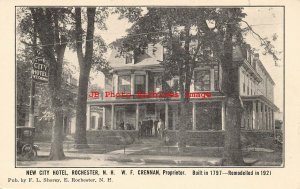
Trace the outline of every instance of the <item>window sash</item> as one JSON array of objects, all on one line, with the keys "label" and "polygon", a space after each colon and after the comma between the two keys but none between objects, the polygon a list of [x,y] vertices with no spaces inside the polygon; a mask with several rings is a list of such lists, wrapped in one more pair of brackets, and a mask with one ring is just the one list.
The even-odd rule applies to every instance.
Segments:
[{"label": "window sash", "polygon": [[195,73],[194,86],[194,90],[197,91],[209,91],[211,90],[210,85],[210,70],[199,70],[201,71],[196,71]]},{"label": "window sash", "polygon": [[125,75],[127,76],[119,76],[118,87],[118,92],[122,92],[129,93],[131,92],[131,76]]},{"label": "window sash", "polygon": [[155,76],[154,80],[154,84],[155,92],[159,92],[162,91],[162,77],[160,76]]}]

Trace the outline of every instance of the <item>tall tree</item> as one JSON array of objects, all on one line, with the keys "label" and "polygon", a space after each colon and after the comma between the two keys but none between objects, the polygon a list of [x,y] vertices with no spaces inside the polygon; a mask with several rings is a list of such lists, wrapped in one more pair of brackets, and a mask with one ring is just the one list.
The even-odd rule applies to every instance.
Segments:
[{"label": "tall tree", "polygon": [[[86,134],[86,112],[87,100],[88,84],[90,73],[92,66],[97,67],[97,70],[105,72],[108,68],[108,64],[103,57],[103,53],[107,50],[104,42],[100,35],[94,36],[95,25],[95,21],[99,25],[99,29],[105,29],[105,24],[104,22],[108,15],[108,12],[106,8],[87,8],[86,12],[87,18],[87,26],[86,30],[83,30],[82,14],[83,10],[80,8],[75,8],[75,30],[76,48],[80,71],[78,92],[76,112],[76,121],[75,142],[77,148],[84,148],[88,147],[87,143]],[[96,43],[96,46],[94,50],[94,43]],[[85,46],[82,46],[85,41]],[[85,54],[83,51],[85,47]]]},{"label": "tall tree", "polygon": [[225,142],[223,158],[223,165],[243,165],[244,163],[242,152],[242,146],[240,138],[242,113],[243,111],[243,105],[242,101],[240,97],[239,84],[239,72],[241,64],[233,61],[233,47],[236,45],[240,46],[241,43],[234,43],[234,36],[238,41],[242,41],[237,37],[241,36],[239,22],[244,15],[241,11],[241,9],[225,9],[220,16],[226,21],[222,23],[225,29],[224,36],[224,41],[222,47],[223,54],[220,57],[223,74],[222,75],[222,90],[225,95],[225,117],[226,115],[225,123],[226,127],[225,138]]},{"label": "tall tree", "polygon": [[63,60],[65,51],[67,44],[67,40],[65,32],[65,28],[62,28],[61,26],[65,17],[65,9],[51,8],[30,8],[31,13],[33,20],[33,25],[37,32],[39,41],[40,41],[43,56],[49,63],[49,80],[48,84],[50,93],[51,105],[54,111],[54,121],[52,129],[52,136],[51,147],[49,156],[50,160],[55,160],[64,159],[65,157],[63,150],[63,117],[61,96],[62,70]]}]

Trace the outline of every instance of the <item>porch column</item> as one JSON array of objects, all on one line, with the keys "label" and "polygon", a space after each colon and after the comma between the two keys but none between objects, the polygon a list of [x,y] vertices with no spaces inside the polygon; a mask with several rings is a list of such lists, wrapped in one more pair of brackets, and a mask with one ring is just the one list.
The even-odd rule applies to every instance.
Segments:
[{"label": "porch column", "polygon": [[136,104],[136,128],[134,129],[138,130],[139,128],[138,129],[139,119],[139,104]]},{"label": "porch column", "polygon": [[159,118],[158,117],[157,109],[157,105],[155,104],[154,108],[155,106],[155,119]]},{"label": "porch column", "polygon": [[273,109],[269,108],[269,129],[272,130],[272,110]]},{"label": "porch column", "polygon": [[135,92],[134,86],[135,76],[135,75],[133,71],[131,74],[131,83],[130,81],[131,87],[131,94],[132,96]]},{"label": "porch column", "polygon": [[261,106],[261,102],[260,101],[256,102],[258,103],[258,117],[257,122],[258,120],[257,124],[258,123],[257,129],[261,129],[262,122],[262,118],[261,113],[262,115]]},{"label": "porch column", "polygon": [[247,129],[252,130],[253,128],[253,120],[252,122],[253,118],[252,109],[251,105],[249,105],[247,113],[248,113],[248,118],[249,116],[248,120],[249,119],[248,123],[249,121],[249,128]]},{"label": "porch column", "polygon": [[177,118],[176,113],[176,112],[174,109],[172,112],[172,130],[175,130],[177,121],[176,120],[176,116]]},{"label": "porch column", "polygon": [[252,103],[252,128],[253,130],[257,129],[256,126],[257,128],[256,123],[256,103],[254,100]]},{"label": "porch column", "polygon": [[[148,93],[148,86],[149,82],[148,84],[149,80],[149,73],[150,72],[146,71],[145,82],[145,92]],[[152,92],[152,91],[151,90],[151,92]]]},{"label": "porch column", "polygon": [[266,117],[267,121],[266,119],[267,124],[266,125],[266,129],[269,130],[270,126],[270,119],[269,112],[269,108],[267,105],[266,112]]},{"label": "porch column", "polygon": [[211,68],[210,71],[210,86],[211,90],[209,91],[215,91],[214,86],[214,68]]},{"label": "porch column", "polygon": [[168,103],[165,103],[165,129],[169,130],[168,129]]},{"label": "porch column", "polygon": [[268,107],[269,106],[265,105],[265,130],[268,130]]},{"label": "porch column", "polygon": [[87,105],[87,110],[86,115],[87,117],[86,122],[86,126],[87,124],[86,130],[89,130],[90,128],[90,105]]},{"label": "porch column", "polygon": [[270,107],[268,108],[269,112],[269,130],[272,130],[272,126],[270,125],[272,125],[271,120],[271,108]]},{"label": "porch column", "polygon": [[192,102],[192,130],[196,130],[196,111],[195,102]]},{"label": "porch column", "polygon": [[274,110],[271,111],[272,121],[272,128],[275,132],[275,123],[274,114]]},{"label": "porch column", "polygon": [[117,74],[113,74],[113,92],[116,92],[114,93],[118,92],[118,75]]},{"label": "porch column", "polygon": [[265,105],[266,104],[262,103],[262,109],[263,107],[262,112],[262,129],[265,130],[266,128],[266,114],[265,110],[266,112]]},{"label": "porch column", "polygon": [[112,104],[111,113],[111,128],[109,129],[114,130],[114,104]]},{"label": "porch column", "polygon": [[106,110],[105,106],[103,106],[102,117],[102,127],[105,127],[106,125]]},{"label": "porch column", "polygon": [[225,107],[225,103],[226,102],[222,101],[221,115],[222,123],[222,130],[224,131],[226,127],[226,122],[225,118],[226,114]]},{"label": "porch column", "polygon": [[241,117],[241,128],[245,127],[245,114],[246,113],[242,112]]}]

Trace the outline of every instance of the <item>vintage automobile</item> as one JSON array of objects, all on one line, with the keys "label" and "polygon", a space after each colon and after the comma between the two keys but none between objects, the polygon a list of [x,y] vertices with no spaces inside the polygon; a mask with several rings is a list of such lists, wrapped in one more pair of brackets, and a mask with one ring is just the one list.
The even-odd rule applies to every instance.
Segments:
[{"label": "vintage automobile", "polygon": [[37,156],[37,152],[39,149],[40,148],[36,145],[34,143],[35,128],[31,127],[27,127],[22,126],[18,127],[17,128],[17,156],[18,160],[35,160]]}]

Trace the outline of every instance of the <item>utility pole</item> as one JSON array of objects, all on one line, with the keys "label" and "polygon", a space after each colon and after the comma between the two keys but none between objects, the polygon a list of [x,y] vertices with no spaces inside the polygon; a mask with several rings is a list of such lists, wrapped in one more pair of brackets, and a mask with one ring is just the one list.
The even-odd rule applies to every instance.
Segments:
[{"label": "utility pole", "polygon": [[[35,103],[34,104],[35,98],[35,82],[33,78],[33,68],[35,61],[34,59],[32,63],[31,74],[31,80],[30,95],[29,100],[30,98],[29,109],[29,127],[35,127],[34,111],[34,107]],[[33,47],[32,47],[35,58],[39,57],[38,56],[37,47],[37,36],[35,28],[34,27],[33,42]]]}]

